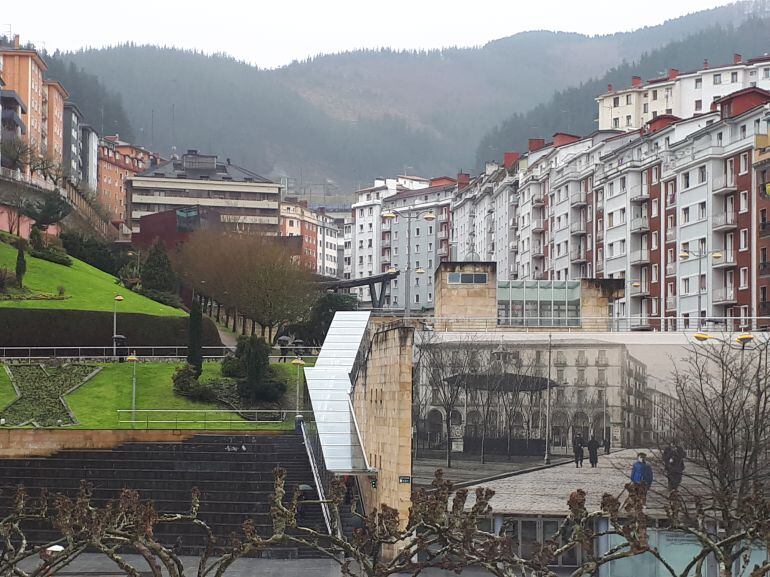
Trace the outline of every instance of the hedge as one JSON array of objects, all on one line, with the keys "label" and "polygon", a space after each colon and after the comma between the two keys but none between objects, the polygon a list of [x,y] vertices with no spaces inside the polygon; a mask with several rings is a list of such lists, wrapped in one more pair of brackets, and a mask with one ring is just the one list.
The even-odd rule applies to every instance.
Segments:
[{"label": "hedge", "polygon": [[[112,345],[113,312],[97,311],[29,309],[0,308],[0,347],[104,347]],[[117,319],[117,333],[126,337],[128,346],[186,346],[188,339],[188,317],[155,316],[136,313],[121,313]],[[202,346],[222,346],[215,324],[210,319],[203,317]]]}]

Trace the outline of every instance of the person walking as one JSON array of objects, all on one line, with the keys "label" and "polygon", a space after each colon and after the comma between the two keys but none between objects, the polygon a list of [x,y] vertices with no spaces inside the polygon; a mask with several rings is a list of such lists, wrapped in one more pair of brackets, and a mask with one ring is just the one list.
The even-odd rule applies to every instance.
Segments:
[{"label": "person walking", "polygon": [[584,458],[584,442],[581,433],[577,433],[573,440],[573,450],[576,468],[578,467],[582,467]]},{"label": "person walking", "polygon": [[653,474],[652,467],[646,461],[646,453],[640,452],[632,467],[630,478],[631,482],[639,489],[639,494],[641,498],[643,507],[646,502],[647,493],[653,481]]},{"label": "person walking", "polygon": [[609,454],[610,452],[610,441],[609,436],[606,436],[604,440],[604,448],[605,454]]},{"label": "person walking", "polygon": [[681,483],[685,468],[684,461],[684,452],[682,448],[678,446],[677,442],[672,440],[664,450],[662,456],[665,470],[668,481],[668,486],[669,490],[676,490]]},{"label": "person walking", "polygon": [[591,437],[587,444],[589,455],[589,460],[592,468],[596,468],[598,464],[598,456],[599,442],[596,440],[594,435],[591,435]]}]

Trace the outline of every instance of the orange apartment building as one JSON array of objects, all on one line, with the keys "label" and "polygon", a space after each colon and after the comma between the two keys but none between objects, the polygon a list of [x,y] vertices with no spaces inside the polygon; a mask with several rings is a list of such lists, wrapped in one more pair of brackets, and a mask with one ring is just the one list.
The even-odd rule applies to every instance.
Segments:
[{"label": "orange apartment building", "polygon": [[43,144],[46,155],[60,165],[63,161],[64,136],[63,132],[64,116],[64,104],[70,95],[63,86],[58,81],[52,80],[44,81],[45,99],[45,114],[43,120],[47,129],[47,133],[44,137]]},{"label": "orange apartment building", "polygon": [[15,35],[12,47],[0,48],[1,67],[6,89],[15,91],[23,101],[26,106],[26,110],[22,112],[22,119],[26,126],[27,130],[24,137],[33,150],[42,155],[46,150],[48,135],[48,91],[43,76],[48,67],[36,50],[19,47],[19,37]]},{"label": "orange apartment building", "polygon": [[160,161],[158,156],[142,148],[119,139],[119,135],[105,137],[100,140],[98,156],[98,170],[99,178],[98,195],[104,207],[109,213],[112,224],[118,227],[122,224],[126,224],[127,208],[126,179],[143,172],[151,165]]},{"label": "orange apartment building", "polygon": [[315,272],[317,265],[318,227],[318,214],[308,207],[306,200],[297,202],[282,202],[280,206],[279,231],[279,236],[302,236],[300,259],[301,266]]}]

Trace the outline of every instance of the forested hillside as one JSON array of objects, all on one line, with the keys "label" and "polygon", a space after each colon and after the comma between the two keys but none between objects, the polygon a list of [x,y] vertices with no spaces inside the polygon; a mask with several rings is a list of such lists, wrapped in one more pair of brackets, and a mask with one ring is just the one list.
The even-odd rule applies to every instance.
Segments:
[{"label": "forested hillside", "polygon": [[734,52],[740,53],[747,58],[770,52],[770,18],[753,18],[736,27],[728,26],[715,26],[643,55],[637,63],[627,63],[614,67],[602,76],[588,81],[579,86],[559,91],[547,102],[537,106],[525,113],[518,113],[511,116],[485,135],[478,146],[475,165],[480,168],[486,160],[500,159],[505,150],[526,150],[527,138],[540,137],[549,138],[554,132],[561,131],[584,135],[596,129],[597,106],[594,97],[606,91],[607,85],[611,83],[617,88],[630,86],[631,75],[638,75],[645,79],[656,77],[669,68],[676,68],[683,72],[701,67],[704,59],[709,59],[712,66],[730,63]]},{"label": "forested hillside", "polygon": [[460,168],[471,168],[480,138],[510,114],[527,110],[551,98],[555,90],[580,84],[584,79],[603,75],[610,67],[635,59],[675,38],[686,37],[718,22],[726,26],[745,20],[747,12],[767,3],[743,2],[679,18],[657,26],[626,33],[592,37],[577,34],[541,31],[520,33],[476,48],[450,48],[430,52],[359,51],[318,57],[274,70],[262,70],[222,55],[208,55],[169,48],[128,45],[61,55],[99,78],[108,89],[120,94],[138,142],[167,154],[176,149],[195,148],[216,152],[269,177],[289,176],[306,183],[332,183],[341,192],[371,181],[373,177],[407,170],[424,174],[454,173]]}]

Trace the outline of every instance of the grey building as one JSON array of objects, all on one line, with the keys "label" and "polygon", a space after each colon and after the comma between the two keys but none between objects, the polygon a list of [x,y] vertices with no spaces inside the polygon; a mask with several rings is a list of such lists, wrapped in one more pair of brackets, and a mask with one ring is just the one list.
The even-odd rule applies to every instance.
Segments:
[{"label": "grey building", "polygon": [[63,154],[63,163],[64,173],[68,179],[73,185],[78,186],[82,180],[83,176],[82,153],[81,126],[83,119],[83,115],[77,106],[72,102],[65,102],[64,107]]},{"label": "grey building", "polygon": [[91,125],[85,124],[80,124],[81,141],[82,145],[81,150],[82,184],[90,191],[96,191],[98,184],[98,163],[99,137],[97,132]]},{"label": "grey building", "polygon": [[[449,259],[450,204],[457,185],[453,183],[414,190],[405,190],[383,200],[383,213],[394,212],[397,216],[383,223],[382,240],[382,263],[385,270],[392,268],[401,271],[401,275],[391,283],[389,292],[385,298],[386,307],[402,310],[405,306],[405,292],[407,260],[409,260],[410,309],[415,312],[434,308],[434,296],[433,277],[438,264]],[[434,220],[425,220],[427,214],[435,216]]]}]

